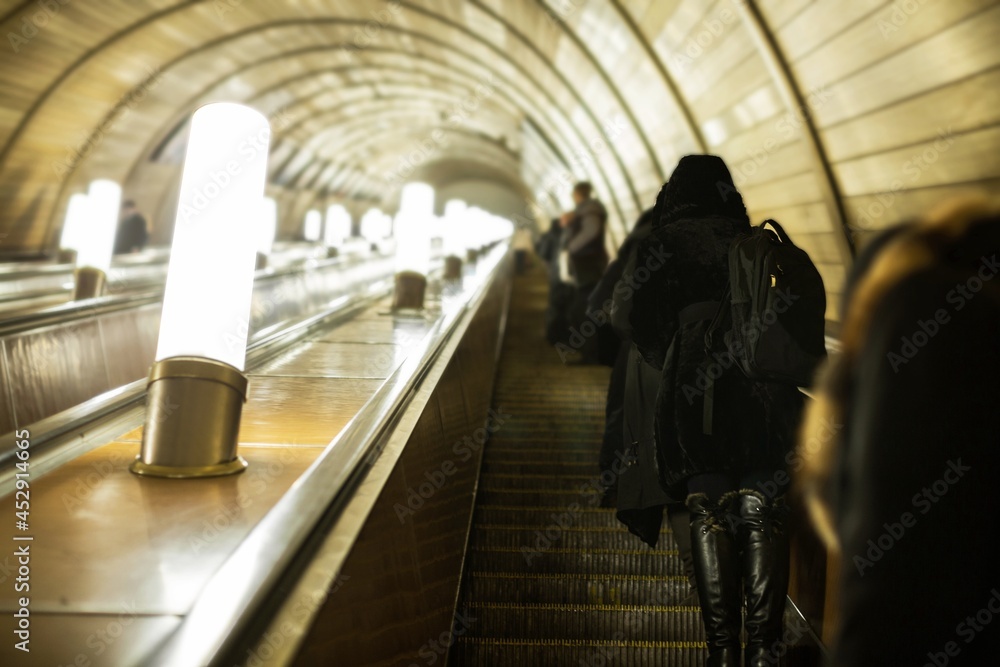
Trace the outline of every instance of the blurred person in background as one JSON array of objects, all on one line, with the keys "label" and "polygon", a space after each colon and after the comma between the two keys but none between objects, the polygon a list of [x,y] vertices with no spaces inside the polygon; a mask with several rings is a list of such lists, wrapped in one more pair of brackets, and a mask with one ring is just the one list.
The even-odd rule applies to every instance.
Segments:
[{"label": "blurred person in background", "polygon": [[983,200],[949,204],[915,224],[897,226],[871,241],[855,262],[844,295],[840,355],[829,361],[805,417],[799,448],[803,469],[796,482],[824,540],[841,561],[838,586],[839,628],[832,650],[834,667],[898,665],[991,665],[1000,659],[1000,569],[997,557],[1000,534],[996,491],[1000,475],[1000,207]]},{"label": "blurred person in background", "polygon": [[563,231],[559,218],[552,218],[549,230],[540,235],[535,244],[536,254],[546,263],[549,279],[548,306],[546,310],[545,336],[550,346],[568,341],[569,329],[567,315],[574,291],[573,286],[565,282],[561,276],[559,263],[561,242]]},{"label": "blurred person in background", "polygon": [[125,200],[122,205],[120,219],[114,245],[114,254],[127,254],[141,251],[146,247],[149,237],[149,230],[147,221],[138,210],[136,203],[132,200]]},{"label": "blurred person in background", "polygon": [[513,238],[512,247],[515,253],[515,266],[517,274],[523,274],[527,268],[530,254],[532,250],[532,234],[527,224],[522,222],[518,225]]},{"label": "blurred person in background", "polygon": [[605,244],[607,212],[603,204],[593,196],[593,186],[588,182],[579,182],[574,185],[572,196],[575,206],[574,210],[564,213],[560,219],[563,232],[561,248],[564,255],[563,260],[566,264],[575,289],[568,316],[571,333],[574,328],[577,334],[571,346],[579,356],[570,361],[583,364],[599,364],[599,337],[595,331],[588,334],[580,329],[585,321],[589,322],[586,316],[588,297],[600,280],[608,264],[608,256]]}]

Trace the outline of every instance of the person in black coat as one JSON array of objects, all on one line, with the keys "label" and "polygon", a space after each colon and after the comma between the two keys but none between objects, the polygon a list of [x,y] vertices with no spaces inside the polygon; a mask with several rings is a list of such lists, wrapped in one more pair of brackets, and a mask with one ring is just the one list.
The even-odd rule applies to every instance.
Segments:
[{"label": "person in black coat", "polygon": [[797,481],[832,551],[840,553],[838,632],[831,650],[833,667],[897,665],[995,665],[1000,654],[1000,570],[997,566],[1000,524],[994,516],[1000,467],[1000,389],[1000,209],[983,202],[968,202],[933,212],[926,220],[890,229],[869,243],[857,260],[845,292],[840,356],[828,362],[806,416],[799,449],[802,471]]},{"label": "person in black coat", "polygon": [[[608,256],[605,246],[607,212],[603,204],[593,196],[593,188],[589,182],[579,182],[574,185],[572,193],[575,209],[564,214],[561,219],[564,230],[562,241],[562,251],[568,254],[568,266],[576,289],[568,308],[568,316],[570,327],[570,345],[579,355],[578,363],[587,364],[601,363],[601,330],[595,329],[598,333],[588,332],[585,326],[588,298],[602,277],[608,264]],[[564,363],[568,358],[562,353]]]},{"label": "person in black coat", "polygon": [[546,311],[545,332],[546,340],[552,345],[566,342],[569,335],[568,309],[575,293],[574,287],[562,281],[559,268],[559,256],[563,233],[563,229],[559,218],[554,218],[548,231],[540,235],[535,245],[536,254],[546,263],[549,279],[548,307]]},{"label": "person in black coat", "polygon": [[594,320],[600,315],[618,327],[614,332],[620,345],[608,386],[605,428],[599,460],[602,480],[609,480],[601,506],[616,507],[616,517],[635,535],[655,549],[659,539],[665,506],[674,532],[674,539],[690,585],[687,595],[680,601],[681,605],[696,603],[696,590],[689,535],[689,515],[683,502],[670,498],[661,487],[657,467],[654,438],[655,402],[660,373],[644,361],[631,339],[631,326],[614,311],[614,291],[635,248],[652,230],[655,209],[649,209],[641,215],[588,299],[588,313]]},{"label": "person in black coat", "polygon": [[712,349],[706,350],[705,334],[728,284],[728,250],[734,238],[751,230],[746,210],[725,163],[715,155],[684,156],[658,195],[651,234],[637,246],[616,289],[616,303],[630,322],[634,342],[647,362],[661,371],[656,407],[655,437],[660,474],[670,495],[687,498],[695,569],[709,649],[709,666],[740,665],[741,602],[747,604],[745,665],[767,665],[767,651],[782,635],[782,617],[788,580],[788,554],[784,499],[786,457],[793,446],[803,399],[795,386],[750,381],[736,368],[719,334]]},{"label": "person in black coat", "polygon": [[[630,342],[626,337],[618,337],[620,341],[609,381],[605,415],[605,430],[599,459],[600,471],[613,479],[607,489],[610,498],[617,486],[617,476],[613,474],[613,465],[624,453],[624,430],[625,388]],[[609,263],[601,279],[588,297],[587,311],[592,320],[610,322],[613,308],[614,287],[622,276],[625,263],[637,242],[649,234],[651,227],[653,209],[649,209],[640,216],[634,227],[620,247],[616,258]],[[629,425],[633,431],[638,432],[634,425]]]}]

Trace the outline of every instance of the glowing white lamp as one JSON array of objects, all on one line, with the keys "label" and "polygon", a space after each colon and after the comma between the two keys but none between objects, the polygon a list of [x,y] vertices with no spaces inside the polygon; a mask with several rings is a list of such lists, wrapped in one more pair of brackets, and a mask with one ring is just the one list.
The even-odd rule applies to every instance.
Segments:
[{"label": "glowing white lamp", "polygon": [[489,241],[491,243],[509,240],[513,235],[515,231],[515,227],[512,221],[507,218],[493,214],[491,217],[491,233]]},{"label": "glowing white lamp", "polygon": [[381,222],[382,238],[393,238],[393,218],[388,214],[383,213],[381,216]]},{"label": "glowing white lamp", "polygon": [[326,214],[324,239],[325,244],[329,247],[341,247],[344,243],[351,235],[351,230],[352,222],[351,215],[343,205],[335,204],[328,207]]},{"label": "glowing white lamp", "polygon": [[198,109],[192,118],[163,305],[158,346],[148,385],[147,415],[140,455],[130,468],[137,474],[168,477],[213,476],[241,472],[247,465],[236,453],[236,440],[248,383],[244,369],[255,265],[265,181],[270,130],[266,116],[248,107],[232,103],[214,103]]},{"label": "glowing white lamp", "polygon": [[486,223],[485,219],[488,214],[478,207],[470,207],[466,212],[468,228],[466,233],[467,247],[471,249],[476,249],[484,244],[485,231]]},{"label": "glowing white lamp", "polygon": [[460,200],[451,200],[446,203],[443,219],[443,236],[444,276],[445,280],[456,281],[461,278],[463,262],[466,257],[467,249],[467,204]]},{"label": "glowing white lamp", "polygon": [[88,197],[90,218],[85,228],[85,232],[80,239],[78,250],[78,265],[89,267],[106,272],[110,267],[121,202],[121,187],[116,183],[104,179],[91,182],[88,191]]},{"label": "glowing white lamp", "polygon": [[322,235],[322,215],[318,210],[312,209],[306,213],[304,221],[304,237],[306,241],[314,242],[318,242]]},{"label": "glowing white lamp", "polygon": [[446,256],[463,257],[468,246],[467,231],[468,225],[467,204],[460,200],[451,200],[445,205],[444,226],[444,251]]},{"label": "glowing white lamp", "polygon": [[425,183],[408,183],[402,190],[400,209],[395,219],[395,236],[398,244],[396,258],[396,272],[411,271],[427,276],[430,266],[430,236],[434,202],[434,189]]},{"label": "glowing white lamp", "polygon": [[394,231],[397,245],[396,254],[396,275],[393,305],[394,309],[419,309],[423,307],[423,300],[426,287],[426,277],[430,270],[431,258],[430,233],[432,221],[434,217],[434,190],[430,185],[423,183],[408,183],[402,190],[400,208],[395,220]]},{"label": "glowing white lamp", "polygon": [[71,196],[68,205],[60,240],[60,248],[69,251],[79,251],[79,245],[85,234],[85,226],[90,218],[88,196],[84,193],[78,193]]},{"label": "glowing white lamp", "polygon": [[81,222],[75,229],[70,231],[70,240],[74,242],[77,255],[77,268],[74,273],[75,283],[73,296],[74,300],[97,297],[103,294],[108,271],[110,267],[117,227],[121,198],[121,189],[118,184],[108,180],[93,180],[88,189],[86,203],[83,207]]},{"label": "glowing white lamp", "polygon": [[260,208],[260,223],[257,251],[264,255],[269,255],[272,251],[277,229],[278,215],[277,204],[276,200],[270,197],[264,197],[262,205]]},{"label": "glowing white lamp", "polygon": [[372,244],[376,244],[386,237],[383,231],[384,226],[383,219],[383,214],[380,209],[374,208],[369,210],[361,217],[360,228],[360,232],[362,237]]}]

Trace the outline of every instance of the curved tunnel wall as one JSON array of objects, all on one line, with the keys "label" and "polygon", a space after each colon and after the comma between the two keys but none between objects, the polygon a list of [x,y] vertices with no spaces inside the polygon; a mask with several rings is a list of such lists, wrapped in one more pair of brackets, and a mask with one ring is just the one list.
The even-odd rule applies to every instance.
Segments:
[{"label": "curved tunnel wall", "polygon": [[416,173],[445,189],[475,173],[492,173],[522,203],[524,217],[550,216],[567,204],[568,184],[581,177],[593,181],[611,213],[612,243],[620,240],[683,154],[707,150],[725,156],[755,220],[776,216],[817,261],[831,294],[830,317],[854,247],[875,231],[914,214],[948,195],[1000,185],[1000,6],[993,0],[329,0],[278,2],[261,0],[21,0],[0,2],[0,24],[6,43],[0,53],[0,246],[7,257],[53,250],[69,196],[97,177],[115,178],[154,218],[157,239],[169,237],[186,118],[200,104],[223,99],[244,101],[270,115],[274,131],[269,189],[280,199],[284,236],[293,236],[306,208],[345,200],[356,213],[378,203],[390,209],[399,184]]}]

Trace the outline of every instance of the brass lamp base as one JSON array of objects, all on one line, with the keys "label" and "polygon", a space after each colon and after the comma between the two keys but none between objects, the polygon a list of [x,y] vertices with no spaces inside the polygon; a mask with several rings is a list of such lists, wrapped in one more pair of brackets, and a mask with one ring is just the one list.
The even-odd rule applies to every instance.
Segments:
[{"label": "brass lamp base", "polygon": [[144,476],[167,478],[190,478],[223,476],[242,472],[249,466],[243,457],[238,456],[233,460],[227,463],[207,466],[181,467],[176,467],[147,464],[141,461],[139,457],[130,465],[130,469],[133,473]]},{"label": "brass lamp base", "polygon": [[426,277],[418,272],[412,271],[402,271],[396,274],[392,307],[393,310],[409,309],[418,310],[422,309],[424,305],[424,299],[427,283]]},{"label": "brass lamp base", "polygon": [[58,252],[56,258],[57,263],[64,264],[76,264],[78,253],[73,249],[61,248]]},{"label": "brass lamp base", "polygon": [[99,297],[104,294],[106,282],[106,275],[104,271],[90,267],[82,267],[74,269],[74,289],[72,297],[74,301]]},{"label": "brass lamp base", "polygon": [[236,454],[242,405],[247,399],[248,378],[232,366],[215,360],[193,357],[175,357],[156,362],[151,369],[148,385],[148,406],[140,454],[129,468],[133,473],[145,476],[176,478],[191,478],[221,476],[239,473],[246,469],[247,462]]},{"label": "brass lamp base", "polygon": [[444,279],[447,281],[459,281],[462,277],[462,270],[463,264],[462,259],[454,255],[448,255],[444,261]]}]

